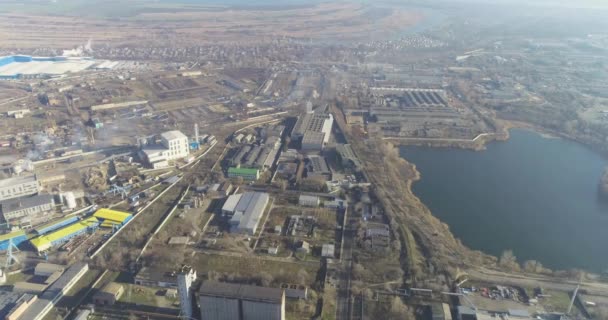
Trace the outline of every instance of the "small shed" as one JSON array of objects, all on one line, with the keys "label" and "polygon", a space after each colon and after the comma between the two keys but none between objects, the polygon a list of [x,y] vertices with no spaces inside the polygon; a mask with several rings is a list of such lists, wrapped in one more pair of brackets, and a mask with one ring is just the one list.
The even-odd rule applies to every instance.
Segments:
[{"label": "small shed", "polygon": [[175,237],[171,237],[168,242],[169,245],[187,245],[189,241],[189,237],[187,236],[173,236]]},{"label": "small shed", "polygon": [[305,195],[300,195],[299,198],[298,203],[300,206],[311,207],[318,207],[320,202],[320,201],[319,197],[315,196]]},{"label": "small shed", "polygon": [[171,288],[169,289],[167,289],[165,293],[165,297],[172,298],[176,298],[177,296],[177,289]]},{"label": "small shed", "polygon": [[83,310],[79,310],[74,319],[75,320],[85,320],[89,319],[90,316],[92,312],[90,311],[92,310],[85,309],[81,309]]},{"label": "small shed", "polygon": [[300,253],[306,253],[306,254],[310,253],[310,244],[306,241],[299,241],[297,245],[296,251]]},{"label": "small shed", "polygon": [[94,294],[93,299],[94,303],[98,305],[114,305],[117,300],[123,295],[124,289],[120,284],[113,282],[109,282],[111,283],[106,284],[103,288]]},{"label": "small shed", "polygon": [[334,258],[335,256],[335,245],[333,244],[324,244],[322,247],[322,257],[329,258]]},{"label": "small shed", "polygon": [[508,309],[508,313],[511,318],[516,318],[529,319],[530,317],[530,315],[528,311],[523,309]]},{"label": "small shed", "polygon": [[275,246],[271,246],[267,248],[267,250],[268,254],[275,255],[277,255],[279,251],[279,246],[277,245]]},{"label": "small shed", "polygon": [[303,285],[293,284],[283,283],[285,284],[281,284],[281,288],[284,289],[286,298],[299,299],[307,300],[308,296],[308,289],[307,287]]},{"label": "small shed", "polygon": [[274,232],[275,234],[279,234],[279,236],[282,232],[282,226],[280,225],[276,225],[274,228]]}]

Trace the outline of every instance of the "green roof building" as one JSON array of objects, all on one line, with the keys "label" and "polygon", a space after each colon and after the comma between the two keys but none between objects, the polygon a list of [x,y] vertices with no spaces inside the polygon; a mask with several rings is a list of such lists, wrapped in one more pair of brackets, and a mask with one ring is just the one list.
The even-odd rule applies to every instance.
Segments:
[{"label": "green roof building", "polygon": [[228,170],[228,177],[230,178],[241,177],[245,180],[251,181],[255,181],[259,179],[259,171],[258,169],[248,168],[242,168],[230,167]]}]

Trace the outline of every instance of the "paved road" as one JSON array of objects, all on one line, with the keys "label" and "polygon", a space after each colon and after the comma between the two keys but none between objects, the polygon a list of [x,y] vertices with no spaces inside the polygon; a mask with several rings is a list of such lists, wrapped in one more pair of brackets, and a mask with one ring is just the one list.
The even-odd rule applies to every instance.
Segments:
[{"label": "paved road", "polygon": [[[337,309],[336,320],[351,319],[351,303],[352,305],[350,286],[351,288],[352,264],[352,253],[354,245],[354,238],[357,231],[349,229],[347,225],[342,227],[344,231],[342,243],[342,249],[340,253],[339,279],[338,283],[339,287],[337,293]],[[347,217],[344,221],[348,221]]]},{"label": "paved road", "polygon": [[255,191],[273,193],[278,193],[298,195],[305,195],[316,196],[324,198],[336,198],[337,196],[336,194],[317,192],[310,192],[295,190],[282,190],[279,188],[272,186],[262,186],[248,185],[244,185],[240,188],[249,191]]}]

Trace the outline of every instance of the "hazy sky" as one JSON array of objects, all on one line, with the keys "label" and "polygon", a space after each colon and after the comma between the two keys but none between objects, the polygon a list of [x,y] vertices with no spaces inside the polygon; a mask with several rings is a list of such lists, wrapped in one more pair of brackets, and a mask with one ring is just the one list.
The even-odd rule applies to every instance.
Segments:
[{"label": "hazy sky", "polygon": [[608,8],[608,1],[604,0],[435,0],[442,2],[464,2],[473,3],[496,4],[510,4],[533,5],[540,5],[558,7],[564,7],[597,8]]}]

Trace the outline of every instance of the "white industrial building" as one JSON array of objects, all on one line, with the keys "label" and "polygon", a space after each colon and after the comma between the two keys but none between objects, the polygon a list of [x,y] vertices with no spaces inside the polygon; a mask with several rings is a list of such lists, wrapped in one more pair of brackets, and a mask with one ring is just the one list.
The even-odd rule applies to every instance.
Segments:
[{"label": "white industrial building", "polygon": [[300,206],[311,207],[318,207],[320,203],[320,201],[319,197],[315,196],[305,195],[301,195],[300,194],[298,203]]},{"label": "white industrial building", "polygon": [[189,156],[189,144],[188,137],[180,131],[176,130],[165,132],[160,135],[160,145],[145,146],[141,151],[141,155],[152,168],[160,168],[168,166],[169,161],[185,158]]},{"label": "white industrial building", "polygon": [[237,284],[225,283],[213,281],[206,281],[202,284],[199,294],[200,298],[201,320],[285,320],[285,295],[284,290],[277,288],[271,288]]},{"label": "white industrial building", "polygon": [[269,200],[269,196],[267,193],[255,192],[246,192],[246,193],[229,196],[222,208],[222,213],[227,216],[230,216],[230,231],[236,233],[242,233],[252,235],[254,235],[258,227]]},{"label": "white industrial building", "polygon": [[185,317],[189,319],[193,317],[193,307],[192,303],[194,294],[192,283],[197,279],[197,275],[195,270],[188,266],[183,266],[181,272],[177,275],[177,279],[178,289],[180,300],[180,307],[181,311],[180,315]]},{"label": "white industrial building", "polygon": [[24,176],[16,177],[0,180],[0,201],[36,194],[40,191],[41,187],[35,175],[31,175],[29,176]]},{"label": "white industrial building", "polygon": [[222,213],[226,216],[232,216],[234,213],[237,205],[243,194],[236,194],[229,196],[226,200],[222,208]]},{"label": "white industrial building", "polygon": [[302,139],[302,150],[307,151],[321,151],[329,141],[334,120],[332,114],[325,111],[316,111],[314,112],[306,113],[299,118],[293,130],[292,137],[294,139]]},{"label": "white industrial building", "polygon": [[167,149],[162,146],[149,146],[142,149],[141,153],[146,162],[154,169],[159,168],[167,167],[169,165],[168,160],[168,156],[166,155]]},{"label": "white industrial building", "polygon": [[161,133],[161,143],[164,147],[168,149],[167,160],[171,161],[172,160],[184,158],[189,155],[189,144],[188,137],[180,131],[176,130]]}]

